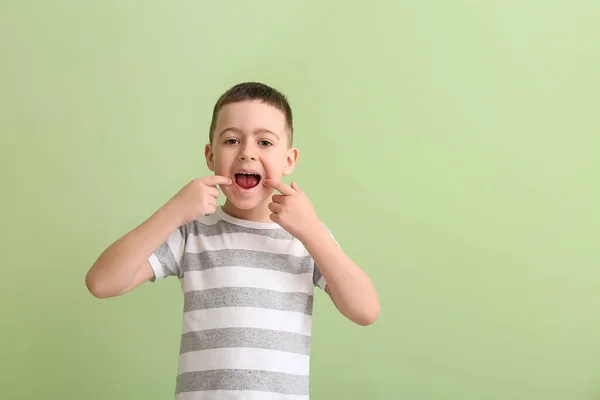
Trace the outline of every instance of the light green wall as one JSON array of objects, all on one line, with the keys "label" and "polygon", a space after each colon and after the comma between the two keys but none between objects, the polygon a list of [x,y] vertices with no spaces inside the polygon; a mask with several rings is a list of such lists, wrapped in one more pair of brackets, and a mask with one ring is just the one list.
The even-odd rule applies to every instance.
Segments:
[{"label": "light green wall", "polygon": [[189,180],[208,173],[202,155],[212,105],[221,91],[242,80],[262,80],[287,92],[294,108],[301,159],[295,177],[344,248],[372,277],[380,293],[383,314],[377,324],[364,329],[346,321],[320,292],[316,298],[311,387],[312,399],[511,400],[600,400],[600,211],[600,4],[596,1],[372,1],[364,3],[300,1],[209,2],[191,1],[3,1],[0,6],[1,262],[0,297],[0,399],[168,399],[173,392],[179,342],[181,299],[177,280],[145,286],[122,298],[99,301],[85,292],[84,275],[103,248],[143,220]]}]

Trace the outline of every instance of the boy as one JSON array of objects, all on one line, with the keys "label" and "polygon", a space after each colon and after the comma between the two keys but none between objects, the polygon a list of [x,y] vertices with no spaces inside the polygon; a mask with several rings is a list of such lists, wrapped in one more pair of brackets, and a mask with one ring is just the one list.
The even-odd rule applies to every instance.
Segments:
[{"label": "boy", "polygon": [[[220,97],[214,108],[205,155],[207,166],[215,175],[192,180],[147,220],[107,248],[93,265],[86,277],[86,286],[95,297],[103,298],[121,295],[148,281],[154,282],[168,276],[177,276],[181,282],[184,299],[183,322],[176,389],[176,400],[207,399],[308,399],[309,356],[314,285],[326,291],[338,310],[349,319],[361,325],[371,324],[379,316],[379,303],[375,289],[366,274],[349,259],[317,216],[308,198],[294,182],[290,187],[279,180],[292,172],[298,159],[298,150],[293,147],[292,112],[286,98],[276,90],[264,84],[249,82],[234,86]],[[227,199],[221,208],[216,205],[221,190]]]}]

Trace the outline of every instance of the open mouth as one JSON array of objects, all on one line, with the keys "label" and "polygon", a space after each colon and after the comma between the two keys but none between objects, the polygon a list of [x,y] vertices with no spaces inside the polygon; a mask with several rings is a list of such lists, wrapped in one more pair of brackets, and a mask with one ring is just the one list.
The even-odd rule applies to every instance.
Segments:
[{"label": "open mouth", "polygon": [[240,172],[235,174],[235,181],[238,186],[244,189],[251,189],[255,187],[259,184],[261,180],[261,176],[259,174],[251,172]]}]

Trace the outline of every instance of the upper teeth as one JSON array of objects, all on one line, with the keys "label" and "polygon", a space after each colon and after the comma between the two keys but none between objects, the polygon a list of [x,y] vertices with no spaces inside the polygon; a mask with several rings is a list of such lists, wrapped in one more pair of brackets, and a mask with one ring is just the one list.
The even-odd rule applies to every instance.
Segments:
[{"label": "upper teeth", "polygon": [[259,174],[248,172],[241,172],[238,174],[251,175],[257,175]]}]

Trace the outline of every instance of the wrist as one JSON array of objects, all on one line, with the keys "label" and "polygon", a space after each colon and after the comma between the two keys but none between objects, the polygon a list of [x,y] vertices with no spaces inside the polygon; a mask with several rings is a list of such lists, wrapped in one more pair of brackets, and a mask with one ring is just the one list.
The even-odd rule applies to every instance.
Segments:
[{"label": "wrist", "polygon": [[307,230],[307,234],[304,235],[300,240],[307,249],[311,248],[315,246],[315,244],[321,244],[329,238],[330,238],[330,234],[325,225],[320,222],[322,221],[317,221],[312,227]]},{"label": "wrist", "polygon": [[178,212],[178,208],[171,200],[165,204],[157,211],[156,216],[173,230],[178,228],[186,223],[182,214]]}]

